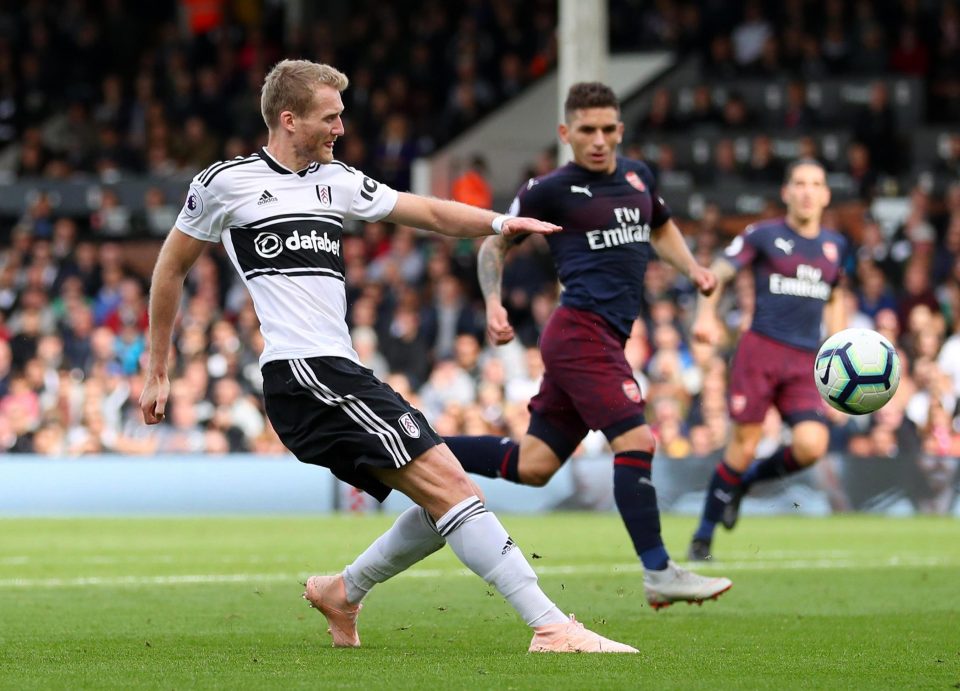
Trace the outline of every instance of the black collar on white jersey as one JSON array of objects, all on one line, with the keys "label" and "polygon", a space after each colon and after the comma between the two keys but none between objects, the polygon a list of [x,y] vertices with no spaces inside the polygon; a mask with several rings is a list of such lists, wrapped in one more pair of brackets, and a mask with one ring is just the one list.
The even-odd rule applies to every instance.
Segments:
[{"label": "black collar on white jersey", "polygon": [[[261,147],[258,154],[263,161],[273,170],[278,173],[286,175],[295,173],[281,164],[267,151],[265,147]],[[296,172],[300,177],[304,177],[307,173],[315,171],[321,165],[316,162],[311,162],[308,166]]]}]

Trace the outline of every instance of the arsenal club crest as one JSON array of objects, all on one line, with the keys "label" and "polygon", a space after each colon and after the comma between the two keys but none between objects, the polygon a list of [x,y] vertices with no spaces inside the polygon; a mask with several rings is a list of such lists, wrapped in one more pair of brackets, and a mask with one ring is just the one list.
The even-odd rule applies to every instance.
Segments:
[{"label": "arsenal club crest", "polygon": [[744,395],[738,394],[732,396],[730,402],[730,409],[733,414],[740,414],[745,410],[747,403],[747,397]]},{"label": "arsenal club crest", "polygon": [[316,193],[321,205],[326,208],[330,207],[332,203],[332,197],[330,185],[316,185]]},{"label": "arsenal club crest", "polygon": [[646,192],[646,187],[643,181],[635,171],[628,171],[625,176],[626,180],[635,188],[641,192]]},{"label": "arsenal club crest", "polygon": [[823,253],[824,255],[830,262],[835,263],[837,262],[839,258],[838,249],[836,244],[832,242],[825,242],[822,247]]},{"label": "arsenal club crest", "polygon": [[639,386],[635,380],[630,379],[623,382],[622,387],[623,392],[627,398],[635,403],[640,403],[642,400],[642,395]]}]

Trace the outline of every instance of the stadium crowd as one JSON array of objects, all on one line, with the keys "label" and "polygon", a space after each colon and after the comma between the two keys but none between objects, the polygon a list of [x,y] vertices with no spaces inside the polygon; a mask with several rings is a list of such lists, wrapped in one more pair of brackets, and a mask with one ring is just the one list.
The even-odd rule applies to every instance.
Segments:
[{"label": "stadium crowd", "polygon": [[[151,3],[135,11],[121,0],[69,4],[65,12],[39,0],[0,13],[0,139],[19,178],[95,175],[105,182],[131,172],[159,177],[195,172],[215,159],[249,153],[263,130],[254,86],[277,57],[300,54],[339,65],[353,80],[345,95],[349,123],[338,157],[401,190],[409,187],[409,164],[523,88],[554,62],[555,3],[488,0],[453,6],[433,0],[416,1],[417,11],[401,13],[382,3],[365,3],[336,34],[326,21],[284,31],[282,17],[241,2],[223,3],[215,19],[193,16],[180,28],[174,6]],[[139,410],[149,268],[134,260],[127,238],[164,234],[178,211],[154,189],[141,211],[125,209],[106,186],[95,211],[85,218],[64,217],[47,195],[37,195],[21,218],[3,222],[0,250],[0,451],[66,455],[96,453],[283,452],[262,411],[258,357],[263,343],[249,298],[221,248],[212,246],[190,275],[175,338],[175,372],[167,425],[145,428]],[[764,3],[633,3],[615,1],[610,5],[614,47],[663,44],[685,54],[703,50],[702,85],[695,89],[694,107],[679,117],[670,91],[659,91],[633,133],[646,139],[705,128],[717,132],[710,166],[690,172],[704,185],[719,176],[779,182],[783,166],[764,134],[754,136],[748,158],[737,161],[724,134],[769,122],[734,97],[715,105],[708,82],[747,75],[786,79],[792,104],[779,126],[808,135],[821,125],[804,103],[804,80],[827,74],[880,76],[889,72],[921,76],[929,98],[927,121],[960,109],[960,16],[955,2],[782,2],[772,14]],[[363,362],[426,413],[440,434],[522,434],[528,424],[526,406],[542,372],[537,337],[558,296],[556,281],[544,244],[535,238],[510,253],[503,290],[519,339],[495,351],[484,343],[484,316],[475,277],[476,244],[423,236],[415,229],[372,223],[353,227],[343,241],[351,334]],[[880,459],[907,453],[932,466],[931,483],[954,481],[960,441],[960,133],[946,158],[930,165],[933,180],[912,184],[906,220],[890,231],[867,213],[846,229],[849,214],[829,213],[828,223],[847,230],[855,246],[845,262],[852,325],[875,328],[897,343],[904,366],[900,390],[892,403],[874,415],[856,419],[832,412],[835,451]],[[726,362],[737,333],[749,324],[751,284],[741,280],[726,309],[730,338],[717,349],[688,341],[695,291],[665,265],[656,262],[647,270],[647,312],[637,321],[626,351],[645,393],[662,456],[677,459],[717,455],[727,439]],[[875,97],[856,115],[845,165],[862,183],[861,201],[874,199],[877,175],[914,173],[888,144],[900,138],[879,81]],[[695,251],[705,265],[730,239],[719,209],[709,204],[700,218],[683,222]],[[470,198],[487,199],[481,159],[469,171]],[[784,430],[771,415],[767,435],[774,446]],[[670,172],[670,154],[660,150],[656,163],[661,175]],[[590,436],[582,452],[599,451],[603,438]],[[531,167],[536,174],[550,168],[549,155]]]}]

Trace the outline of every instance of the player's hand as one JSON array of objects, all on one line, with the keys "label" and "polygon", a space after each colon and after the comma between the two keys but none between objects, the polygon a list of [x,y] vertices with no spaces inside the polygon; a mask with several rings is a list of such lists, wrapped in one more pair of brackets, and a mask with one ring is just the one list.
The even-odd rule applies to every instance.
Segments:
[{"label": "player's hand", "polygon": [[561,231],[562,227],[554,224],[527,217],[512,217],[504,220],[501,229],[501,236],[508,237],[530,233],[546,235]]},{"label": "player's hand", "polygon": [[487,336],[491,343],[498,346],[511,342],[515,336],[514,330],[509,322],[506,308],[498,301],[491,301],[487,303],[486,311],[487,323]]},{"label": "player's hand", "polygon": [[697,287],[700,293],[705,296],[711,295],[716,289],[718,285],[718,280],[715,274],[708,268],[696,264],[690,272],[690,279]]},{"label": "player's hand", "polygon": [[165,419],[165,409],[170,390],[170,383],[167,375],[148,375],[139,402],[144,421],[148,425],[157,424]]},{"label": "player's hand", "polygon": [[722,332],[722,327],[715,315],[699,314],[696,318],[692,327],[691,332],[695,341],[711,345],[715,345],[719,343]]}]

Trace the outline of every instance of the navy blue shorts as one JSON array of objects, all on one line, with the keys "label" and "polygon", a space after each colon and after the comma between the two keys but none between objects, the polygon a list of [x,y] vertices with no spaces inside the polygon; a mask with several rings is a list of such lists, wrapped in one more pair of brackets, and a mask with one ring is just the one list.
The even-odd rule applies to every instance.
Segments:
[{"label": "navy blue shorts", "polygon": [[630,429],[645,424],[644,412],[645,402],[623,350],[626,339],[598,314],[561,305],[555,311],[544,328],[540,344],[545,370],[539,391],[530,401],[529,408],[532,414],[530,433],[545,441],[563,461],[590,430],[601,430],[610,440]]}]

